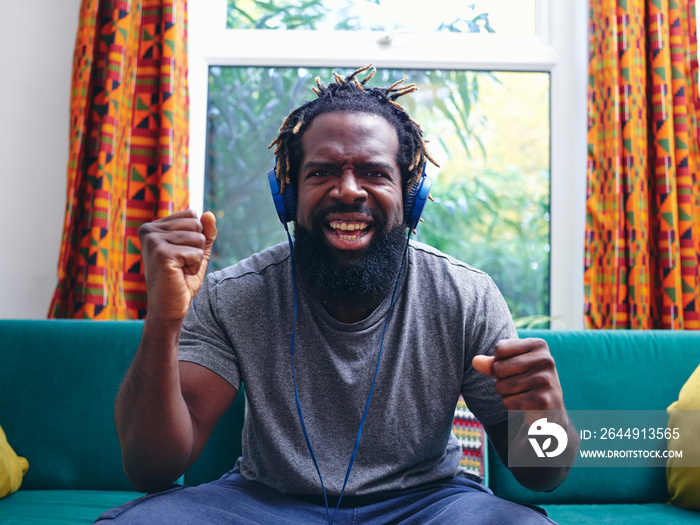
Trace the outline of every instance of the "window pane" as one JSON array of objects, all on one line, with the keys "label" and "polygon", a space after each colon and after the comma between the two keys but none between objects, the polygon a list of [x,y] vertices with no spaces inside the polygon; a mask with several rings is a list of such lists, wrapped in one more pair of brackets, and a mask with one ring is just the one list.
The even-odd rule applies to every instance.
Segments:
[{"label": "window pane", "polygon": [[[407,76],[420,90],[398,100],[424,128],[432,155],[441,165],[440,169],[428,165],[429,174],[436,179],[431,192],[436,202],[427,204],[416,238],[489,273],[501,289],[515,317],[549,314],[549,75],[545,73],[451,71],[445,70],[380,70],[370,85],[384,85]],[[211,67],[209,83],[209,124],[205,208],[213,210],[219,219],[219,236],[214,246],[212,269],[222,268],[286,238],[275,213],[265,174],[274,164],[272,151],[265,149],[277,135],[279,126],[291,110],[315,95],[310,91],[315,75],[328,82],[333,73],[328,69],[239,67]]]},{"label": "window pane", "polygon": [[300,29],[396,31],[400,30],[419,31],[490,32],[513,36],[535,35],[535,0],[477,0],[470,2],[455,0],[433,0],[428,7],[416,5],[408,8],[405,0],[318,0],[273,2],[256,0],[228,0],[227,26],[233,29]]}]

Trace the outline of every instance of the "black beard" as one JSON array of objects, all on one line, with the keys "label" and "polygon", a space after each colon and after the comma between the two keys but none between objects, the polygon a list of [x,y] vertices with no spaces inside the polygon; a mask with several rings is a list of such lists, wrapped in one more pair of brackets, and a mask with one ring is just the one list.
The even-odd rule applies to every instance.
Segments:
[{"label": "black beard", "polygon": [[322,220],[328,213],[351,210],[333,208],[332,210],[323,210],[314,218],[311,230],[297,224],[295,228],[294,254],[297,273],[305,288],[324,304],[341,303],[348,306],[368,304],[377,304],[392,291],[397,277],[406,243],[405,226],[400,225],[387,232],[385,221],[375,217],[375,237],[366,249],[359,262],[352,264],[340,264],[334,258],[324,238]]}]

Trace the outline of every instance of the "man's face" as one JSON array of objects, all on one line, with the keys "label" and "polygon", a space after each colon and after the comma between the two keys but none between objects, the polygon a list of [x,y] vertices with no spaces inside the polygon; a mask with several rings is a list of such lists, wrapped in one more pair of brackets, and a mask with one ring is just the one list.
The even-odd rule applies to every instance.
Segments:
[{"label": "man's face", "polygon": [[299,168],[297,194],[297,219],[299,226],[321,236],[336,262],[341,265],[353,264],[362,259],[367,249],[379,235],[379,228],[384,227],[384,234],[403,223],[403,197],[401,171],[397,162],[399,144],[396,129],[382,116],[358,112],[333,112],[320,115],[314,119],[302,138],[303,157]]}]

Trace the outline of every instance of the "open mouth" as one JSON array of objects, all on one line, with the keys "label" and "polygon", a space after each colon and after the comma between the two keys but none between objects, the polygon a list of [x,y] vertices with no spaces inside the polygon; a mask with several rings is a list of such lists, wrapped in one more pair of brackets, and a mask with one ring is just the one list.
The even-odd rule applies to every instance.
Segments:
[{"label": "open mouth", "polygon": [[363,221],[331,220],[327,225],[328,230],[329,230],[341,239],[350,241],[358,239],[366,234],[371,229],[371,223]]}]

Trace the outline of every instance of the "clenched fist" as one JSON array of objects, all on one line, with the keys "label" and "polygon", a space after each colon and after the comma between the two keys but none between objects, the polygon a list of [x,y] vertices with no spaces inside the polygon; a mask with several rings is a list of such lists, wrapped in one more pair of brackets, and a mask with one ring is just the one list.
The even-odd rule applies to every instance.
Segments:
[{"label": "clenched fist", "polygon": [[510,411],[564,410],[563,394],[554,362],[546,342],[541,339],[519,339],[501,340],[496,344],[494,356],[474,356],[472,363],[474,370],[496,378],[495,391],[503,398],[505,407]]},{"label": "clenched fist", "polygon": [[148,318],[166,322],[180,322],[184,317],[191,302],[201,287],[211,253],[211,249],[217,234],[215,216],[210,212],[203,213],[200,221],[194,211],[186,210],[143,225],[139,229],[138,234],[141,244],[148,299]]}]

